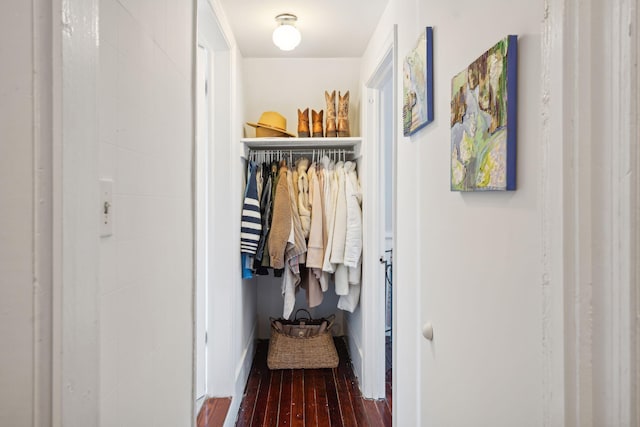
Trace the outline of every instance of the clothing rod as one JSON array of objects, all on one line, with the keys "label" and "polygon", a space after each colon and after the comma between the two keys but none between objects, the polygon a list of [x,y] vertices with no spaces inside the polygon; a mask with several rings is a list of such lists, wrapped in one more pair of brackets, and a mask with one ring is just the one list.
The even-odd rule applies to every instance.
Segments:
[{"label": "clothing rod", "polygon": [[355,154],[355,150],[333,149],[316,149],[314,152],[313,150],[279,149],[257,148],[259,149],[249,148],[249,153],[255,152],[259,152],[270,151],[274,153],[289,154],[289,153],[297,155],[308,155],[319,154],[320,152],[325,151],[325,154],[333,153],[333,152],[341,154]]}]

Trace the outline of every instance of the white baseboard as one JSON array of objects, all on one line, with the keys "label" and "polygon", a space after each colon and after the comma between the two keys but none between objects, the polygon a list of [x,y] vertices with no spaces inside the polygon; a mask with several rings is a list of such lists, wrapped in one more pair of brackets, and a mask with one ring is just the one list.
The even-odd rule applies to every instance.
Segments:
[{"label": "white baseboard", "polygon": [[230,406],[225,420],[224,427],[231,427],[235,426],[238,412],[240,407],[254,357],[256,348],[256,333],[257,323],[255,323],[246,346],[238,362],[236,369],[234,392]]},{"label": "white baseboard", "polygon": [[362,391],[363,366],[363,361],[362,346],[355,335],[351,333],[351,335],[346,336],[349,350],[349,354],[351,358],[354,374],[358,378],[358,382]]}]

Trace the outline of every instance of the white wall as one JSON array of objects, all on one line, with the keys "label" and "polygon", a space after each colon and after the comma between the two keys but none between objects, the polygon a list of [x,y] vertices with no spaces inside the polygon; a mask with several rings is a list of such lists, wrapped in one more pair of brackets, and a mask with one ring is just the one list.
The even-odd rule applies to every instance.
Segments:
[{"label": "white wall", "polygon": [[113,236],[100,239],[99,270],[100,425],[143,425],[166,426],[188,425],[192,416],[192,294],[193,290],[192,195],[193,112],[192,97],[192,60],[194,48],[194,3],[187,1],[140,2],[120,0],[100,0],[98,98],[99,177],[114,180],[113,209],[115,215]]},{"label": "white wall", "polygon": [[[422,226],[421,235],[421,270],[418,282],[422,287],[421,322],[433,321],[436,339],[431,343],[422,341],[423,378],[422,383],[423,423],[463,425],[473,422],[491,426],[540,425],[542,417],[541,377],[542,373],[541,234],[540,172],[542,163],[538,141],[540,137],[540,86],[541,54],[540,23],[543,16],[543,4],[539,2],[496,1],[489,11],[476,2],[464,1],[456,3],[456,14],[452,6],[430,1],[417,14],[426,22],[433,22],[435,29],[435,123],[419,136],[418,157],[424,159],[424,168],[432,172],[420,193]],[[512,193],[462,194],[449,192],[450,79],[506,34],[518,34],[518,132],[517,191]],[[454,49],[446,48],[454,39],[458,41]],[[492,23],[478,30],[479,22]],[[509,19],[496,19],[495,11]],[[454,411],[462,406],[466,411]]]},{"label": "white wall", "polygon": [[[263,111],[278,111],[287,118],[287,130],[297,135],[297,109],[309,108],[309,115],[313,109],[327,111],[324,91],[350,91],[350,105],[349,116],[351,133],[355,136],[360,135],[358,119],[360,108],[359,59],[351,58],[278,59],[266,58],[245,58],[243,62],[243,80],[245,109],[245,122],[257,122]],[[258,277],[248,283],[257,288],[258,338],[268,338],[270,334],[269,317],[282,317],[283,301],[281,294],[281,280],[270,277]],[[331,287],[325,295],[323,303],[311,312],[315,316],[325,316],[332,313],[337,315],[334,333],[340,335],[346,332],[343,313],[336,308],[338,299]],[[305,291],[300,289],[297,296],[295,309],[306,308]],[[255,137],[255,129],[245,125],[246,137]]]},{"label": "white wall", "polygon": [[0,425],[31,426],[33,421],[34,362],[34,309],[33,305],[34,277],[33,217],[34,211],[34,122],[32,72],[34,68],[32,46],[34,35],[31,30],[33,7],[31,3],[17,0],[3,3],[0,14],[0,60],[3,64],[3,77],[0,81],[0,217],[0,320],[0,335],[2,339],[2,350],[0,356]]},{"label": "white wall", "polygon": [[[403,138],[399,129],[397,192],[397,251],[394,255],[394,282],[397,286],[396,341],[397,381],[394,393],[394,421],[399,425],[484,425],[501,426],[541,424],[541,337],[540,268],[541,260],[539,183],[540,155],[536,142],[539,137],[540,71],[540,22],[542,18],[542,2],[524,2],[492,1],[491,7],[472,1],[457,1],[452,3],[391,0],[363,60],[363,79],[370,74],[393,22],[398,24],[398,73],[402,73],[402,60],[426,25],[434,26],[435,121],[411,138]],[[462,194],[449,192],[450,136],[450,79],[507,33],[520,35],[519,85],[518,190],[512,193]],[[418,327],[427,320],[433,323],[435,337],[433,343],[423,340]],[[405,372],[417,366],[418,372]],[[398,92],[403,93],[400,78]],[[510,17],[501,21],[498,16]]]},{"label": "white wall", "polygon": [[[233,358],[230,372],[233,376],[232,403],[224,426],[234,425],[253,360],[257,335],[257,308],[258,294],[254,283],[241,279],[240,232],[241,209],[243,200],[244,188],[245,164],[241,157],[242,150],[238,141],[243,135],[243,129],[245,93],[243,74],[244,62],[239,50],[233,41],[230,29],[227,24],[225,28],[227,36],[232,42],[230,62],[231,100],[229,107],[232,125],[229,139],[219,139],[215,146],[224,146],[226,141],[230,141],[222,151],[226,154],[217,161],[221,167],[217,187],[217,206],[231,206],[233,209],[216,209],[225,219],[218,227],[220,232],[218,241],[233,242],[228,246],[217,245],[220,256],[217,257],[217,264],[224,273],[218,286],[231,286],[232,302],[220,312],[221,317],[216,327],[220,329],[226,328],[224,316],[232,319],[232,328],[229,332]],[[233,185],[229,185],[228,177],[232,178]]]},{"label": "white wall", "polygon": [[[336,103],[338,90],[343,94],[348,90],[350,91],[350,107],[349,112],[350,128],[352,136],[359,136],[360,90],[358,76],[359,58],[245,58],[243,62],[243,80],[245,95],[245,121],[256,123],[263,111],[276,111],[286,117],[288,130],[297,136],[297,109],[309,108],[309,113],[311,117],[311,109],[324,110],[324,118],[326,119],[326,104],[323,92],[336,90]],[[255,137],[255,129],[245,125],[246,137]]]},{"label": "white wall", "polygon": [[0,425],[23,426],[45,425],[51,421],[52,351],[52,145],[52,57],[51,46],[52,12],[51,2],[39,0],[32,2],[8,1],[0,5],[0,61],[4,64],[0,84],[0,331],[2,342],[0,357]]}]

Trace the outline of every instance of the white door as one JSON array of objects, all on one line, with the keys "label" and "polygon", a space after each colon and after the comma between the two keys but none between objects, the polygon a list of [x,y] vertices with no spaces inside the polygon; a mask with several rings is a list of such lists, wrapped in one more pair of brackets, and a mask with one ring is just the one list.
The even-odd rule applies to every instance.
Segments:
[{"label": "white door", "polygon": [[199,45],[197,51],[197,80],[196,84],[197,98],[197,130],[196,153],[196,228],[195,232],[196,248],[196,398],[199,399],[205,396],[207,372],[206,364],[207,340],[207,293],[208,273],[207,262],[208,247],[207,243],[208,227],[208,208],[207,197],[209,185],[208,178],[208,143],[210,131],[209,102],[209,62],[208,51],[203,47]]}]

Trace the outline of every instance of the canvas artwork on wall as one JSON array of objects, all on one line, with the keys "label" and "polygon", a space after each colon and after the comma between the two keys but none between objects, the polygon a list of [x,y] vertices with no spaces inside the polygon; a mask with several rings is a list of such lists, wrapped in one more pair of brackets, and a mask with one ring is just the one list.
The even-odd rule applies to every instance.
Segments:
[{"label": "canvas artwork on wall", "polygon": [[515,190],[516,185],[517,51],[517,36],[511,35],[501,40],[473,62],[464,70],[452,79],[451,120],[451,191],[464,191]]},{"label": "canvas artwork on wall", "polygon": [[433,27],[426,27],[425,31],[419,37],[415,47],[405,58],[403,65],[403,130],[404,136],[409,136],[433,121],[434,117],[433,110]]}]

